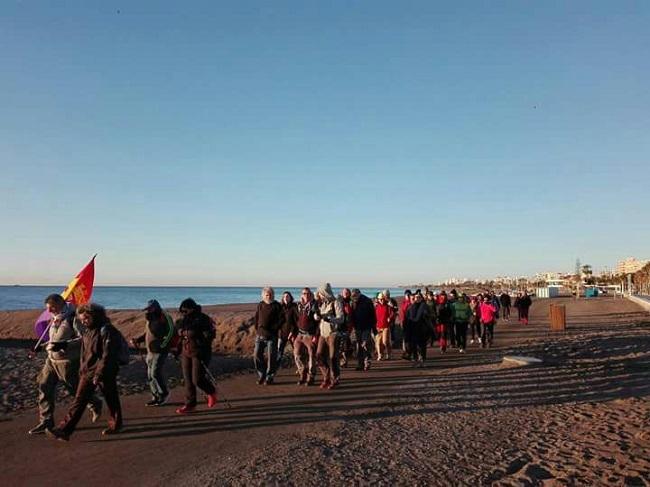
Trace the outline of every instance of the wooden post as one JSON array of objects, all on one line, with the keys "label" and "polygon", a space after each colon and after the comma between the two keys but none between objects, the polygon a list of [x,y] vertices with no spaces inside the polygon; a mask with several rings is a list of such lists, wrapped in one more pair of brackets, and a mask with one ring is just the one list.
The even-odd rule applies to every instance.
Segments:
[{"label": "wooden post", "polygon": [[560,305],[550,304],[550,327],[551,331],[566,331],[566,309],[565,305]]}]

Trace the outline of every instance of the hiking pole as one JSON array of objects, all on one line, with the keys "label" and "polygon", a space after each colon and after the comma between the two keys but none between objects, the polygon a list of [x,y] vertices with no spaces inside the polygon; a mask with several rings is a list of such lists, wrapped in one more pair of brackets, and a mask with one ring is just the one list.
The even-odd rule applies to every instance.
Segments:
[{"label": "hiking pole", "polygon": [[[219,390],[217,381],[216,377],[212,374],[206,364],[201,359],[200,362],[202,365],[207,375],[211,382],[214,386],[216,391],[218,391]],[[230,403],[227,399],[223,394],[220,394],[223,401],[224,401],[228,408],[232,407]]]},{"label": "hiking pole", "polygon": [[50,321],[45,329],[39,338],[35,346],[28,354],[28,358],[33,358],[39,347],[43,341],[43,340],[45,336],[49,331],[52,325],[52,321]]}]

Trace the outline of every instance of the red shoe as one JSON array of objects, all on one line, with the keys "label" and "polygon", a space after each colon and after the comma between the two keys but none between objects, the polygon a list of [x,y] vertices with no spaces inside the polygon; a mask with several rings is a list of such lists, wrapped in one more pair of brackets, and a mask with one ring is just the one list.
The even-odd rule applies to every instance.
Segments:
[{"label": "red shoe", "polygon": [[195,406],[184,405],[183,407],[177,408],[175,412],[178,414],[182,414],[180,415],[191,413],[195,411]]},{"label": "red shoe", "polygon": [[329,381],[323,381],[320,386],[321,389],[325,389],[329,387]]},{"label": "red shoe", "polygon": [[330,383],[327,387],[328,390],[331,390],[335,388],[336,386],[337,388],[337,383]]},{"label": "red shoe", "polygon": [[213,408],[217,403],[217,398],[216,391],[215,393],[207,395],[207,407],[209,408]]}]

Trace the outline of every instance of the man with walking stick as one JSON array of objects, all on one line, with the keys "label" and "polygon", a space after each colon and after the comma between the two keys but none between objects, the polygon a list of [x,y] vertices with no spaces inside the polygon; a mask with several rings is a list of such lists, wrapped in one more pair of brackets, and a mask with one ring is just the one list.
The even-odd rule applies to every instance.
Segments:
[{"label": "man with walking stick", "polygon": [[207,396],[208,409],[214,407],[217,402],[217,398],[215,386],[206,376],[206,370],[211,358],[211,352],[212,342],[215,337],[215,330],[214,323],[210,317],[203,313],[201,307],[192,298],[187,298],[180,304],[179,311],[183,317],[176,323],[177,331],[181,338],[180,344],[181,350],[181,362],[185,387],[185,404],[175,411],[179,414],[187,414],[195,411],[197,403],[197,387],[204,391]]},{"label": "man with walking stick", "polygon": [[[80,353],[81,343],[78,330],[74,327],[75,309],[58,294],[50,294],[45,300],[46,308],[52,316],[41,338],[48,334],[50,338],[48,342],[43,344],[39,341],[34,352],[44,345],[47,355],[43,367],[37,378],[38,390],[39,423],[27,433],[31,435],[42,434],[54,426],[54,418],[56,387],[61,382],[71,395],[75,394],[79,380]],[[96,422],[101,413],[102,401],[94,394],[88,405],[92,422]]]}]

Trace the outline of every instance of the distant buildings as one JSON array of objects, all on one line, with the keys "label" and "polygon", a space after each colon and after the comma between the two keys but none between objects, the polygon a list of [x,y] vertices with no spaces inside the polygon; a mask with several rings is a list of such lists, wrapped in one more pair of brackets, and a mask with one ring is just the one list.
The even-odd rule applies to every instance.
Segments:
[{"label": "distant buildings", "polygon": [[616,274],[633,274],[642,269],[646,265],[650,262],[650,261],[646,260],[639,260],[633,257],[628,258],[618,262],[616,268]]}]

